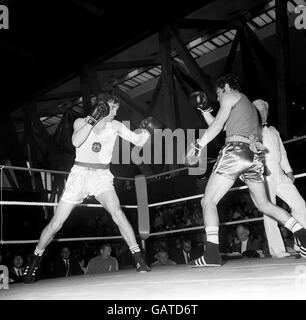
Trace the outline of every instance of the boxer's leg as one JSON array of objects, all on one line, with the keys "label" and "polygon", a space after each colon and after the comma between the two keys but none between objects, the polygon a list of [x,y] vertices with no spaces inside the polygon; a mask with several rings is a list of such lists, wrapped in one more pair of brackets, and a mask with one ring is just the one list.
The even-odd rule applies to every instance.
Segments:
[{"label": "boxer's leg", "polygon": [[36,251],[43,251],[53,239],[55,235],[62,227],[62,226],[70,214],[72,210],[75,206],[76,204],[68,202],[61,200],[59,203],[55,213],[53,217],[49,223],[44,229],[41,234],[40,239],[36,248]]},{"label": "boxer's leg", "polygon": [[136,267],[137,271],[142,272],[147,272],[151,270],[147,265],[143,259],[141,255],[140,249],[136,241],[135,235],[131,225],[127,219],[121,208],[119,200],[115,190],[108,190],[96,196],[96,198],[110,214],[112,218],[117,225],[119,229],[121,234],[128,245],[131,252],[134,258],[136,263]]},{"label": "boxer's leg", "polygon": [[23,279],[24,283],[30,283],[34,282],[39,267],[43,253],[48,244],[51,242],[55,235],[61,228],[63,224],[66,220],[74,207],[75,207],[76,203],[67,202],[62,199],[59,203],[55,213],[51,220],[42,232],[40,237],[39,242],[35,250],[30,262],[26,267],[23,275]]},{"label": "boxer's leg", "polygon": [[73,166],[69,175],[60,201],[53,217],[49,223],[44,229],[41,234],[39,242],[35,250],[31,260],[30,264],[26,266],[24,273],[24,283],[30,283],[35,281],[35,277],[38,270],[41,259],[44,251],[47,246],[52,240],[55,234],[58,232],[76,204],[81,203],[86,193],[86,184],[87,170],[81,167]]},{"label": "boxer's leg", "polygon": [[220,200],[230,189],[234,183],[235,180],[220,174],[212,173],[207,184],[204,195],[201,202],[203,210],[204,221],[206,233],[207,241],[206,245],[206,249],[203,256],[197,259],[190,262],[190,265],[195,267],[216,266],[221,266],[221,259],[219,251],[219,238],[218,234],[219,224],[219,220],[217,208],[217,205]]}]

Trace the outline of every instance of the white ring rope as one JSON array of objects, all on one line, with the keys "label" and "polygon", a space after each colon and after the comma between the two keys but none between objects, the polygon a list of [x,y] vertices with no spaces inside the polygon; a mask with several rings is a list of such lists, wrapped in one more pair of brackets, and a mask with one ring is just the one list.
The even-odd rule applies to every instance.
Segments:
[{"label": "white ring rope", "polygon": [[[59,203],[40,202],[36,202],[16,201],[0,201],[0,205],[16,205],[35,206],[44,206],[53,207],[58,206]],[[99,204],[76,204],[76,206],[89,207],[103,207],[103,205]],[[121,207],[125,208],[129,208],[129,209],[139,207],[136,205],[122,205]]]},{"label": "white ring rope", "polygon": [[[53,241],[58,242],[78,241],[86,241],[103,240],[122,239],[124,238],[121,236],[109,236],[107,237],[89,237],[71,238],[65,238],[53,239]],[[16,244],[23,243],[21,244],[37,243],[40,241],[38,240],[11,240],[5,241],[1,240],[0,243],[1,244]]]},{"label": "white ring rope", "polygon": [[[150,232],[149,236],[153,236],[162,235],[173,233],[184,232],[196,230],[200,230],[205,228],[204,225],[201,225],[201,226],[185,228],[178,229],[176,230],[163,231],[151,233]],[[259,217],[257,218],[252,218],[240,220],[233,221],[220,223],[219,225],[222,226],[229,225],[240,224],[263,220],[263,217]]]},{"label": "white ring rope", "polygon": [[[24,167],[8,166],[4,165],[0,165],[0,169],[12,169],[22,171],[38,172],[42,172],[58,174],[68,175],[70,172],[56,170],[42,169],[32,168]],[[124,177],[114,177],[115,179],[122,180],[129,180],[133,181],[135,180],[134,178]]]},{"label": "white ring rope", "polygon": [[306,139],[306,135],[305,135],[298,137],[294,138],[284,141],[283,140],[283,144],[287,144],[289,143],[298,141]]},{"label": "white ring rope", "polygon": [[[58,204],[59,203],[40,202],[36,202],[14,201],[5,201],[1,200],[0,205],[18,205],[39,206],[57,206]],[[153,203],[148,205],[149,208],[167,204],[169,204],[191,200],[203,197],[203,194],[197,194],[199,195],[190,196],[161,202]],[[100,204],[76,204],[77,206],[90,207],[104,207]],[[240,190],[247,189],[247,186],[243,185],[245,186],[235,187],[231,188],[230,191],[235,191]],[[136,205],[122,205],[121,208],[135,209],[139,206]],[[293,176],[297,179],[306,176],[306,173],[303,173]]]},{"label": "white ring rope", "polygon": [[[34,168],[0,165],[0,231],[1,235],[0,244],[37,243],[39,240],[15,240],[3,241],[3,214],[2,205],[17,205],[40,206],[57,206],[59,203],[39,202],[11,201],[3,201],[2,197],[3,185],[3,169],[12,169],[24,171],[43,172],[47,172],[57,174],[69,174],[69,172],[54,170],[38,169]],[[123,236],[113,236],[109,237],[93,237],[73,238],[53,239],[56,241],[75,241],[98,240],[117,239],[121,239]],[[167,204],[175,203],[199,198],[203,197],[203,194],[202,194],[161,202],[149,204],[149,208]],[[205,226],[197,226],[199,227],[183,228],[181,229],[150,233],[149,236],[153,236],[188,231],[203,229]],[[231,225],[241,223],[245,223],[263,220],[263,216],[258,218],[254,218],[230,222],[220,223],[220,225]],[[159,176],[168,175],[174,172],[177,172],[189,169],[189,166],[146,177],[146,179],[151,179]],[[283,144],[285,144],[306,139],[306,135],[283,141]],[[76,206],[91,207],[104,207],[100,204],[76,204]],[[247,186],[232,187],[229,191],[234,191],[247,189]],[[123,208],[137,208],[137,205],[122,205]],[[134,181],[134,178],[116,177],[119,180],[129,180]],[[306,173],[294,175],[296,179],[306,176]],[[208,160],[208,163],[212,163],[216,161],[216,159]]]},{"label": "white ring rope", "polygon": [[[190,200],[200,198],[204,197],[203,196],[203,194],[199,194],[197,195],[181,198],[160,202],[149,204],[149,208],[152,207],[160,206],[161,205],[175,203]],[[231,188],[229,191],[235,191],[240,190],[247,189],[247,187],[245,184],[244,186],[236,187]],[[296,178],[306,177],[306,173],[302,173],[294,176]]]},{"label": "white ring rope", "polygon": [[[102,240],[121,239],[123,236],[112,236],[108,237],[92,237],[72,238],[68,238],[54,239],[54,241],[62,242],[67,241],[77,241]],[[164,231],[151,233],[150,232],[149,237],[152,236],[164,235],[174,233],[185,232],[197,230],[204,230],[203,224],[202,226],[183,228],[175,230]],[[182,201],[199,198],[203,196],[202,194],[173,200],[150,204],[149,207],[154,207],[160,205],[172,203]],[[220,226],[248,223],[263,220],[263,217],[258,217],[256,218],[252,218],[234,221],[220,223]],[[32,243],[36,243],[40,240],[11,240],[5,241],[1,238],[0,244],[16,244],[23,243],[21,244]],[[1,209],[3,204],[10,205],[15,205],[13,204],[22,205],[24,204],[29,205],[42,205],[37,202],[27,202],[5,201],[0,201]],[[247,186],[242,186],[240,187],[235,187],[230,189],[230,191],[242,190],[247,188]],[[85,204],[78,204],[81,206],[89,206],[100,207],[103,205]],[[294,176],[296,178],[306,177],[306,173],[302,173]],[[57,203],[42,203],[46,206],[51,206],[58,205]],[[137,206],[125,206],[132,208],[137,208]]]},{"label": "white ring rope", "polygon": [[[47,172],[57,174],[65,174],[66,176],[70,172],[55,170],[41,169],[24,167],[8,166],[4,165],[0,165],[0,169],[12,169],[24,171],[43,172]],[[167,175],[176,172],[183,171],[191,168],[189,167],[184,167],[176,169],[145,177],[147,178],[145,179],[150,179],[155,178],[159,176]],[[306,139],[306,135],[301,136],[284,141],[283,140],[283,144],[286,144]],[[121,180],[128,180],[132,181],[136,180],[134,178],[124,177],[115,177],[116,179]],[[208,163],[214,163],[217,159],[213,159],[208,161]]]}]

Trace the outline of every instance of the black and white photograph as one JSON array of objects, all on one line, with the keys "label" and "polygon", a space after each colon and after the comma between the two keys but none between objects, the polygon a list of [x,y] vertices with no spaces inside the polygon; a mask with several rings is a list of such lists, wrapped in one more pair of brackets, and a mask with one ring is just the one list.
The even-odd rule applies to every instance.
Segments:
[{"label": "black and white photograph", "polygon": [[99,302],[101,319],[158,318],[198,318],[203,311],[203,302],[219,300],[306,300],[306,0],[290,0],[115,1],[107,0],[0,0],[0,300],[55,301],[95,300]]}]

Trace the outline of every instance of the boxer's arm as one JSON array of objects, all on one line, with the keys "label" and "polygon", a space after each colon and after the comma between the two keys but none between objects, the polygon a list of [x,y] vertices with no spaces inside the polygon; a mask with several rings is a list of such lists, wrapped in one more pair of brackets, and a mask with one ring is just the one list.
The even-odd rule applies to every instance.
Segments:
[{"label": "boxer's arm", "polygon": [[235,95],[231,94],[226,94],[220,102],[220,108],[217,114],[215,119],[212,122],[201,138],[198,142],[200,145],[204,147],[206,145],[216,137],[223,129],[226,122],[229,117],[232,107],[237,103],[240,98]]},{"label": "boxer's arm", "polygon": [[74,131],[72,137],[72,144],[77,148],[81,146],[85,141],[89,135],[93,127],[93,126],[88,123],[84,118],[79,118],[75,120],[74,125]]},{"label": "boxer's arm", "polygon": [[[205,120],[209,127],[212,124],[215,119],[215,117],[209,112],[205,112],[201,111],[203,116]],[[226,130],[226,128],[224,125],[223,130]]]},{"label": "boxer's arm", "polygon": [[212,124],[215,119],[215,117],[209,112],[205,112],[201,110],[200,110],[202,114],[203,117],[208,125],[209,127]]},{"label": "boxer's arm", "polygon": [[133,132],[126,127],[123,123],[117,122],[116,121],[117,131],[119,136],[125,140],[126,140],[134,144],[134,145],[142,147],[147,141],[148,140],[150,136],[149,132],[145,130],[141,130],[141,131],[142,132],[138,133]]}]

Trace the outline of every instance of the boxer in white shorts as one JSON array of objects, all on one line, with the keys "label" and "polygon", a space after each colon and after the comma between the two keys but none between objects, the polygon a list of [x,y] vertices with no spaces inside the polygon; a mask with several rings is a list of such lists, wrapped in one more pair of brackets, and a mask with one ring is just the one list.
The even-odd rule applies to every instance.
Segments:
[{"label": "boxer in white shorts", "polygon": [[119,200],[113,185],[113,176],[109,169],[114,146],[117,136],[129,141],[137,146],[143,146],[156,128],[160,128],[161,124],[153,118],[149,117],[143,120],[140,125],[141,133],[135,133],[131,131],[122,123],[114,119],[119,107],[119,99],[114,96],[99,95],[96,99],[93,110],[88,117],[76,119],[74,125],[74,132],[72,136],[72,142],[76,149],[76,154],[75,163],[71,170],[61,198],[54,216],[42,232],[40,239],[30,263],[26,268],[24,274],[24,283],[30,283],[35,281],[35,277],[40,264],[41,258],[45,249],[65,222],[75,205],[82,202],[84,198],[91,195],[95,197],[111,215],[114,221],[117,225],[135,260],[137,272],[146,272],[150,271],[141,254],[140,249],[136,241],[134,232],[129,222],[121,209]]}]

